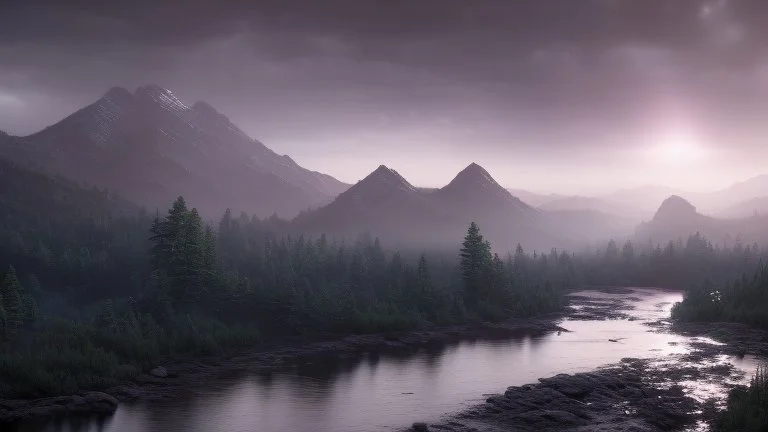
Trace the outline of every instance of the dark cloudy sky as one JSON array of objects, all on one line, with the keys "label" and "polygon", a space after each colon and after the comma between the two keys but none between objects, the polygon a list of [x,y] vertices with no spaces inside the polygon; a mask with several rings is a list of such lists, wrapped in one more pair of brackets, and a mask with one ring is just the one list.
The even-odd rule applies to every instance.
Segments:
[{"label": "dark cloudy sky", "polygon": [[442,185],[471,160],[482,164],[505,186],[544,191],[591,193],[652,182],[702,191],[768,171],[768,49],[768,0],[270,0],[70,1],[0,0],[0,128],[19,135],[34,132],[94,100],[115,84],[131,88],[151,82],[172,89],[183,101],[207,100],[250,134],[278,152],[288,154],[305,166],[353,182],[384,162],[418,185]]}]

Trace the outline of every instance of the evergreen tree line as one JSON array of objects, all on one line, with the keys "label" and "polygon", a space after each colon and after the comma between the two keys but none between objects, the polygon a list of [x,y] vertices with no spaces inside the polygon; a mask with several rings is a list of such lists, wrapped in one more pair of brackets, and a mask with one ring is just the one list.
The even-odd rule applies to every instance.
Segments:
[{"label": "evergreen tree line", "polygon": [[[153,270],[150,284],[139,304],[158,318],[177,310],[191,311],[214,317],[228,323],[248,322],[276,334],[298,334],[324,332],[362,332],[411,329],[427,325],[503,318],[550,311],[560,308],[563,283],[556,287],[549,283],[524,283],[512,266],[491,253],[491,248],[473,222],[461,249],[460,268],[456,259],[429,259],[424,253],[412,259],[395,252],[386,252],[378,239],[363,234],[352,244],[329,240],[324,236],[314,239],[281,235],[272,222],[246,217],[233,218],[230,211],[225,212],[216,231],[204,225],[194,209],[188,211],[181,197],[174,204],[167,217],[156,221],[152,228],[151,266]],[[282,326],[272,329],[272,323],[280,321]]]},{"label": "evergreen tree line", "polygon": [[752,275],[748,277],[746,273],[726,284],[716,284],[709,281],[688,290],[683,301],[675,306],[673,310],[673,317],[680,320],[689,321],[719,322],[723,321],[744,323],[755,327],[768,329],[768,266],[763,265]]}]

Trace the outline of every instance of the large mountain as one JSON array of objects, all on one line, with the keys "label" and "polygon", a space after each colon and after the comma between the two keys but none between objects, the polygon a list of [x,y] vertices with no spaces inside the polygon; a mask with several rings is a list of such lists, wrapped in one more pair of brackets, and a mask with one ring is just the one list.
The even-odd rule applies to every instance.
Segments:
[{"label": "large mountain", "polygon": [[571,244],[567,236],[562,235],[546,215],[519,200],[498,184],[482,167],[473,163],[458,174],[448,185],[436,190],[417,189],[395,171],[382,166],[342,194],[329,205],[302,214],[294,220],[294,226],[302,232],[319,234],[324,232],[337,236],[351,237],[364,231],[382,237],[387,243],[421,248],[438,247],[455,247],[462,239],[470,222],[477,222],[488,239],[492,241],[497,250],[512,250],[518,242],[528,249],[547,249],[551,247],[564,247]]},{"label": "large mountain", "polygon": [[639,241],[650,240],[655,243],[662,243],[680,238],[686,239],[690,234],[700,233],[715,244],[730,246],[737,241],[748,243],[755,242],[764,243],[768,238],[768,217],[762,216],[734,219],[719,219],[701,214],[690,202],[678,196],[671,196],[663,202],[654,216],[650,221],[642,223],[636,230],[636,235]]},{"label": "large mountain", "polygon": [[188,106],[170,91],[154,85],[146,85],[132,93],[123,88],[115,87],[94,103],[74,113],[58,123],[30,136],[13,139],[11,144],[0,145],[0,152],[11,158],[84,183],[117,191],[130,200],[153,207],[164,208],[175,196],[182,195],[206,215],[219,216],[226,207],[264,216],[275,213],[288,218],[307,208],[328,203],[348,186],[331,177],[302,168],[287,156],[279,155],[248,136],[204,101]]}]

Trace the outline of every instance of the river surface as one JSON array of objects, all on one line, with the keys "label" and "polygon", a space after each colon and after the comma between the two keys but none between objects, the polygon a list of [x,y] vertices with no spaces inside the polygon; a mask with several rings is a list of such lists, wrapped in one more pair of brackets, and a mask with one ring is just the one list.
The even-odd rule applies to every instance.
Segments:
[{"label": "river surface", "polygon": [[[624,300],[631,308],[623,318],[603,320],[565,318],[560,325],[570,331],[535,337],[525,336],[509,340],[467,341],[406,355],[369,355],[361,359],[306,365],[270,374],[234,377],[200,389],[195,394],[158,402],[122,404],[113,416],[101,420],[71,419],[43,424],[22,426],[17,432],[176,432],[329,432],[390,431],[408,426],[417,421],[430,422],[483,401],[485,395],[502,392],[509,386],[536,382],[538,378],[564,373],[584,372],[629,357],[673,357],[688,351],[687,342],[704,340],[663,332],[646,324],[668,318],[673,303],[682,300],[682,293],[648,289],[635,289],[630,294],[610,294],[586,291],[577,294],[607,300]],[[755,366],[748,359],[737,363],[747,371]]]}]

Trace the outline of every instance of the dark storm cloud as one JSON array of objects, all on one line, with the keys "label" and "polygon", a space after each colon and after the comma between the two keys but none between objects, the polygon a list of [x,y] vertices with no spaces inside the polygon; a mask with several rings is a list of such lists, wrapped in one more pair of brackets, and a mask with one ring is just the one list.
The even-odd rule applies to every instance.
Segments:
[{"label": "dark storm cloud", "polygon": [[134,86],[153,81],[174,89],[183,97],[209,100],[248,131],[279,150],[311,158],[329,154],[359,154],[361,158],[394,158],[399,150],[421,143],[428,154],[439,148],[455,152],[457,161],[509,153],[522,158],[570,158],[566,151],[639,144],[647,130],[676,115],[692,123],[708,140],[754,147],[767,107],[768,62],[763,51],[768,36],[768,2],[761,0],[382,0],[128,1],[124,2],[5,0],[0,7],[0,127],[27,133],[94,99],[112,85]]}]

